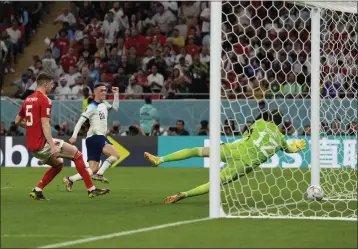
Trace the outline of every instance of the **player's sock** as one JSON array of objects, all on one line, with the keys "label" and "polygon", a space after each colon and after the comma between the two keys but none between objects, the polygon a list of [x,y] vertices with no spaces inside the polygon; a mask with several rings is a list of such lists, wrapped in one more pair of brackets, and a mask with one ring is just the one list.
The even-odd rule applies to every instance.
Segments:
[{"label": "player's sock", "polygon": [[161,161],[164,162],[175,161],[187,159],[193,157],[202,157],[202,148],[198,147],[194,148],[181,150],[168,155],[160,158]]},{"label": "player's sock", "polygon": [[83,159],[82,153],[79,151],[77,151],[73,159],[74,162],[77,170],[78,172],[81,176],[86,186],[88,191],[91,191],[95,189],[95,187],[92,182],[91,177],[86,169],[86,166]]},{"label": "player's sock", "polygon": [[113,164],[118,160],[118,158],[114,156],[111,156],[104,161],[97,173],[99,175],[103,175],[106,170]]},{"label": "player's sock", "polygon": [[186,197],[191,197],[205,194],[209,192],[209,183],[206,183],[186,192],[184,193],[186,193]]},{"label": "player's sock", "polygon": [[37,191],[42,191],[56,176],[62,169],[62,167],[51,167],[51,168],[47,170],[41,180],[37,185],[35,189]]},{"label": "player's sock", "polygon": [[[69,177],[69,181],[70,179],[73,183],[79,180],[82,180],[82,176],[78,173],[74,175]],[[92,172],[91,168],[86,168],[86,169],[88,172],[91,177],[93,174],[93,170]]]}]

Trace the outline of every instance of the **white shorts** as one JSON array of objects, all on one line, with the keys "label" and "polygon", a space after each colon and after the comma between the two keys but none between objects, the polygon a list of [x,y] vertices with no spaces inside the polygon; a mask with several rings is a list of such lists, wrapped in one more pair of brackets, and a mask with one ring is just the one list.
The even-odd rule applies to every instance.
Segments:
[{"label": "white shorts", "polygon": [[[46,163],[51,156],[51,150],[50,146],[46,141],[46,143],[42,149],[41,150],[33,151],[32,154],[43,163]],[[64,141],[60,139],[53,139],[56,146],[58,147],[60,155],[62,153]]]}]

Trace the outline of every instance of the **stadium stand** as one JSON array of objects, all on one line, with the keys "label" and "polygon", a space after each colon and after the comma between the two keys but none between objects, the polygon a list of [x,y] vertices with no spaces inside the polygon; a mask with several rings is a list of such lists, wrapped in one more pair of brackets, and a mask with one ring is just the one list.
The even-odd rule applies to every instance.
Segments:
[{"label": "stadium stand", "polygon": [[[60,2],[58,3],[38,2],[33,6],[28,6],[15,2],[8,5],[2,4],[0,8],[6,15],[1,19],[0,28],[4,30],[16,20],[20,25],[21,41],[19,46],[14,46],[13,54],[32,43],[34,38],[42,44],[31,51],[26,69],[22,68],[16,80],[11,74],[12,69],[11,65],[12,57],[8,55],[7,63],[4,67],[8,74],[4,89],[11,89],[6,94],[16,98],[25,98],[36,86],[35,77],[41,70],[50,73],[55,77],[57,86],[51,99],[84,99],[84,93],[89,96],[97,82],[105,82],[109,90],[108,99],[113,98],[110,93],[110,86],[119,86],[121,99],[136,99],[151,95],[153,99],[208,98],[209,88],[210,56],[210,1],[185,2],[174,1],[166,2],[104,2]],[[292,98],[309,98],[310,78],[310,47],[307,41],[304,46],[300,41],[308,38],[309,23],[304,15],[295,23],[291,22],[285,23],[287,31],[277,31],[285,16],[291,15],[292,19],[297,14],[290,4],[286,4],[285,11],[277,11],[284,3],[280,1],[271,2],[259,1],[241,1],[233,16],[231,4],[223,5],[223,22],[229,21],[230,25],[223,25],[223,77],[223,90],[231,91],[231,98],[245,98],[262,99],[287,97]],[[329,97],[335,96],[340,97],[356,98],[358,87],[357,67],[352,60],[357,55],[344,53],[346,59],[338,66],[332,64],[328,58],[321,58],[325,61],[322,70],[327,76],[322,84],[322,95]],[[333,35],[330,39],[342,39],[355,32],[349,32],[358,26],[354,24],[348,24],[348,30]],[[41,31],[36,31],[39,24],[44,17],[42,9],[51,10]],[[3,31],[2,42],[10,43]],[[280,47],[280,52],[276,58],[275,47]],[[56,30],[50,29],[48,25],[55,24]],[[46,28],[51,30],[47,33],[43,33]],[[269,39],[264,39],[269,31]],[[303,132],[310,132],[308,127]],[[279,61],[284,57],[285,63]],[[333,72],[337,77],[331,77]],[[276,8],[269,8],[274,4]],[[38,47],[44,49],[39,52]]]},{"label": "stadium stand", "polygon": [[[52,22],[61,26],[56,35],[48,37],[46,50],[35,57],[30,74],[34,76],[42,70],[53,74],[59,83],[55,93],[61,95],[61,100],[82,98],[82,88],[87,87],[91,90],[96,82],[103,81],[109,86],[119,86],[124,98],[141,98],[140,94],[152,94],[154,99],[167,98],[208,98],[208,85],[210,65],[210,32],[210,4],[206,2],[89,2],[70,2]],[[285,12],[277,12],[274,8],[270,8],[271,2],[245,1],[235,11],[236,15],[230,15],[231,4],[224,5],[223,22],[229,21],[231,25],[223,25],[225,36],[223,57],[225,78],[222,82],[226,88],[232,90],[235,97],[270,98],[290,94],[294,97],[309,97],[310,78],[309,45],[306,41],[304,45],[299,42],[308,38],[309,22],[305,22],[308,16],[298,19],[296,23],[286,23],[286,31],[276,32],[269,27],[282,25],[282,19],[287,15],[295,16],[295,9],[289,10],[293,5],[287,4]],[[352,98],[357,90],[357,81],[346,80],[346,74],[357,74],[357,68],[352,68],[352,54],[339,69],[328,62],[323,65],[323,71],[328,75],[335,70],[340,82],[337,91],[348,93]],[[31,36],[24,31],[36,28],[38,18],[36,13],[31,15],[30,28],[25,28],[28,24],[20,18],[25,25],[19,26],[22,31],[22,40]],[[26,17],[29,7],[15,7],[18,14]],[[322,95],[328,95],[327,90],[334,79],[323,83]],[[335,36],[331,39],[345,39],[349,31]],[[275,47],[285,48],[275,60]],[[286,63],[281,69],[280,58],[287,58]],[[257,85],[261,86],[252,94],[247,94]],[[256,53],[255,58],[249,60],[251,53]],[[278,1],[274,3],[276,7],[284,4]],[[269,39],[264,39],[270,29]],[[355,27],[351,24],[349,30]],[[256,52],[260,45],[262,49]]]}]

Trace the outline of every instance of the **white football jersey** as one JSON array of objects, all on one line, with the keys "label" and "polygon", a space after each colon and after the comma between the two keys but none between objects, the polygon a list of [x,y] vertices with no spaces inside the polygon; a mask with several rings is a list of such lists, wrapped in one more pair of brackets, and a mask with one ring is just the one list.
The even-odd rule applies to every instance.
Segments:
[{"label": "white football jersey", "polygon": [[90,127],[88,133],[87,132],[87,137],[89,137],[93,135],[102,135],[106,136],[107,128],[108,123],[107,125],[108,112],[112,107],[112,105],[105,101],[101,103],[98,103],[94,101],[92,101],[87,107],[85,111],[82,115],[84,118],[88,119],[90,123]]}]

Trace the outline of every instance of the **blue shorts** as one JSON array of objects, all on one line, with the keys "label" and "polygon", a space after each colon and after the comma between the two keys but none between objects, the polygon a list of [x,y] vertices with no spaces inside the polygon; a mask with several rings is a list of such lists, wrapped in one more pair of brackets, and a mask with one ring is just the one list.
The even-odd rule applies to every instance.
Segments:
[{"label": "blue shorts", "polygon": [[110,144],[112,145],[108,139],[105,136],[101,135],[94,135],[90,137],[89,136],[86,140],[87,154],[87,161],[98,161],[99,163],[103,148],[106,144]]}]

